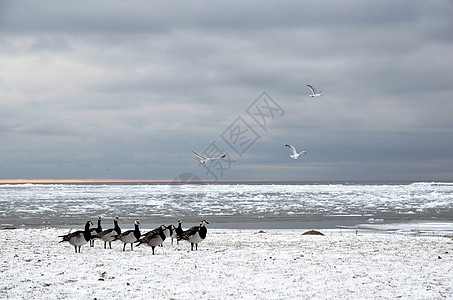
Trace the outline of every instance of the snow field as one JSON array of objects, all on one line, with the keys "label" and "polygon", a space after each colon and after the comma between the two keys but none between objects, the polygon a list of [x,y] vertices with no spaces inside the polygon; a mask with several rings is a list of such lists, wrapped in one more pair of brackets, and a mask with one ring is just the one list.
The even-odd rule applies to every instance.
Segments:
[{"label": "snow field", "polygon": [[313,236],[301,235],[306,230],[270,230],[260,234],[258,230],[209,230],[205,241],[199,244],[199,251],[190,251],[190,244],[183,241],[172,246],[169,239],[164,242],[164,247],[156,247],[156,255],[152,256],[150,247],[143,245],[131,251],[129,246],[122,252],[122,243],[114,242],[111,249],[104,249],[102,242],[96,240],[94,248],[84,245],[77,255],[70,243],[59,243],[58,236],[68,233],[68,229],[54,228],[0,230],[0,298],[17,299],[190,299],[393,299],[453,299],[453,239],[447,237],[376,234],[357,235],[353,232],[325,230],[326,236]]}]

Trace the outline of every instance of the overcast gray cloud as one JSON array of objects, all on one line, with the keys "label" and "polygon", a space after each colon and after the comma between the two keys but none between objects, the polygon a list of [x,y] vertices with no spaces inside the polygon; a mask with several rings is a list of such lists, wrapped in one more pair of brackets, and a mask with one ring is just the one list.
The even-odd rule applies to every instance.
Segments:
[{"label": "overcast gray cloud", "polygon": [[[453,180],[453,55],[453,4],[449,1],[247,1],[175,1],[171,2],[121,1],[0,1],[0,179],[39,178],[171,179],[180,173],[192,172],[204,179],[214,178],[191,156],[191,150],[202,152],[212,143],[227,152],[232,160],[224,165],[226,169],[215,174],[222,180]],[[260,137],[241,156],[222,138],[222,134],[240,115]],[[265,90],[284,111],[284,115],[271,120],[266,128],[262,128],[247,115],[246,110]],[[309,154],[296,161],[291,160],[285,142],[307,150]],[[308,97],[307,82],[325,91],[325,97],[314,99]]]}]

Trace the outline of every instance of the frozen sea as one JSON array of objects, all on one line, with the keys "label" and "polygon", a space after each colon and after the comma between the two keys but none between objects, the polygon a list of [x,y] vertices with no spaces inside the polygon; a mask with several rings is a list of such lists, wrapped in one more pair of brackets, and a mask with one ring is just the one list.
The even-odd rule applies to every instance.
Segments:
[{"label": "frozen sea", "polygon": [[103,228],[111,227],[113,216],[119,216],[121,228],[133,228],[133,219],[139,219],[143,227],[151,228],[160,224],[175,224],[180,217],[186,227],[196,224],[204,218],[210,222],[209,228],[226,229],[306,229],[356,228],[389,232],[453,233],[453,183],[443,182],[278,182],[271,183],[261,182],[247,183],[230,182],[211,184],[152,184],[148,183],[74,184],[0,184],[0,227],[6,228],[75,227],[80,228],[88,220],[95,222],[98,216],[103,216]]}]

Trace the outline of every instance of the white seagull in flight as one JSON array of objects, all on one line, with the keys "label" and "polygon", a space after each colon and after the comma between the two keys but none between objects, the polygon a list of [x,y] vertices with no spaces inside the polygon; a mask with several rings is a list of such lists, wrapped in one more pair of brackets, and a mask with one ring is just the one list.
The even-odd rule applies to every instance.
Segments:
[{"label": "white seagull in flight", "polygon": [[307,152],[305,151],[301,151],[299,154],[296,150],[295,147],[291,146],[293,145],[286,144],[283,146],[290,148],[292,150],[293,154],[289,156],[292,157],[290,158],[296,159],[302,154],[307,154]]},{"label": "white seagull in flight", "polygon": [[193,151],[191,152],[199,159],[201,163],[205,164],[205,163],[213,160],[225,158],[226,156],[226,154],[224,154],[219,157],[212,157],[214,158],[205,157]]},{"label": "white seagull in flight", "polygon": [[312,97],[318,97],[323,96],[322,91],[318,92],[314,87],[308,84],[306,85],[311,89],[312,93],[312,94],[308,96]]}]

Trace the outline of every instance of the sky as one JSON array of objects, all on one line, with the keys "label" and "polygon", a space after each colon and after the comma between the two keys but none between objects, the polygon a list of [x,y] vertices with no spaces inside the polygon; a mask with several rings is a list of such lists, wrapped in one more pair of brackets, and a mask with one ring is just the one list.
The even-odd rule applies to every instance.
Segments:
[{"label": "sky", "polygon": [[[172,180],[176,178],[199,178],[203,180],[280,180],[303,181],[339,180],[396,180],[453,181],[453,1],[353,1],[125,1],[0,1],[0,179],[77,179]],[[209,155],[226,154],[228,158],[201,165],[190,151]],[[308,153],[292,160],[286,142]],[[325,93],[323,97],[309,98],[308,83]]]}]

